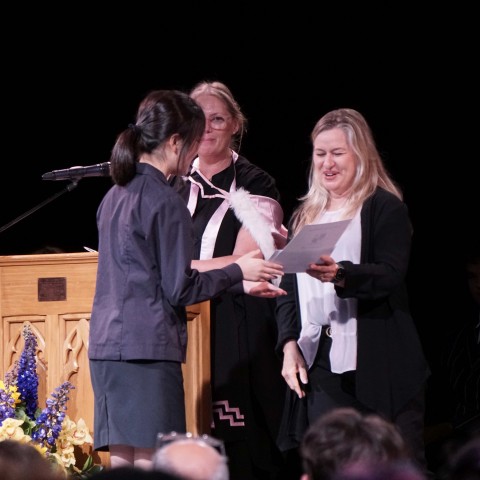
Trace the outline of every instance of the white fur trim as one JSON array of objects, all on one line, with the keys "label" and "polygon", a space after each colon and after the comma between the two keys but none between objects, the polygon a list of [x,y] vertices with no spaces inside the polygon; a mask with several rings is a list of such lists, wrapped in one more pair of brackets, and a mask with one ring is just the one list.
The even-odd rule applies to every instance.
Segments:
[{"label": "white fur trim", "polygon": [[265,259],[269,259],[275,250],[275,243],[269,226],[260,213],[252,201],[249,192],[241,187],[235,191],[230,193],[229,197],[230,207],[242,224],[251,234],[260,247]]}]

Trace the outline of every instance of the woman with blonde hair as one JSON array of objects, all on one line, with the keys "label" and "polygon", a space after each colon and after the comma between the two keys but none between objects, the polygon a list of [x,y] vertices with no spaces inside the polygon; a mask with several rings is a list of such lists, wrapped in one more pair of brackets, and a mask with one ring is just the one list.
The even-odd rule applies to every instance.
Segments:
[{"label": "woman with blonde hair", "polygon": [[317,263],[312,263],[305,272],[285,275],[279,285],[288,294],[277,298],[278,351],[283,357],[282,374],[290,388],[279,438],[282,449],[296,448],[308,426],[322,414],[336,407],[353,407],[361,411],[380,413],[397,425],[421,464],[425,464],[423,438],[424,404],[424,390],[429,370],[409,307],[405,279],[408,268],[412,237],[412,225],[400,190],[388,173],[377,150],[371,130],[364,117],[356,110],[344,108],[330,111],[318,121],[311,134],[313,149],[308,191],[293,214],[289,227],[290,236],[295,236],[305,225],[349,220],[348,225],[330,255],[321,256]]},{"label": "woman with blonde hair", "polygon": [[[285,385],[280,374],[281,363],[275,353],[276,329],[274,297],[278,296],[278,289],[270,283],[253,284],[244,282],[243,289],[231,290],[211,301],[211,319],[213,423],[212,433],[224,441],[229,461],[231,479],[276,479],[283,469],[283,458],[275,443],[285,390]],[[196,261],[210,259],[210,266],[221,266],[240,255],[260,248],[265,259],[269,258],[276,248],[282,248],[286,240],[286,231],[282,224],[283,212],[279,202],[280,197],[273,177],[239,153],[242,138],[246,130],[247,120],[228,87],[223,82],[200,82],[189,94],[201,106],[206,118],[206,126],[189,174],[184,178],[176,178],[175,182],[191,213],[195,234],[195,255],[194,268],[201,268]]]}]

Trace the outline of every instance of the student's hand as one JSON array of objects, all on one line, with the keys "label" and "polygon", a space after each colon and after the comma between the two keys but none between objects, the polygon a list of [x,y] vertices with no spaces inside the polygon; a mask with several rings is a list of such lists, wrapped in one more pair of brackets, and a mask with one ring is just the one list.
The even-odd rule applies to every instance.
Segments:
[{"label": "student's hand", "polygon": [[257,282],[243,281],[244,290],[246,294],[262,298],[275,298],[279,296],[286,295],[287,293],[286,291],[276,286],[269,282]]},{"label": "student's hand", "polygon": [[299,398],[303,398],[306,394],[303,388],[308,382],[307,368],[302,354],[295,339],[286,342],[283,348],[284,357],[283,361],[282,374],[290,389],[296,392]]},{"label": "student's hand", "polygon": [[259,258],[257,257],[261,256],[261,250],[255,250],[245,254],[238,258],[235,262],[239,265],[242,270],[243,275],[243,279],[255,282],[262,282],[271,280],[283,275],[283,269],[282,265]]}]

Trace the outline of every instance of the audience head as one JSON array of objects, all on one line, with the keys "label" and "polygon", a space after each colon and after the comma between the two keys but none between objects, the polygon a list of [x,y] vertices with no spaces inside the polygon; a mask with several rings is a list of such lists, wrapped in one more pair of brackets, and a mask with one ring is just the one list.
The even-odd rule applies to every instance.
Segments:
[{"label": "audience head", "polygon": [[229,472],[223,442],[206,435],[196,437],[190,434],[180,434],[172,433],[167,435],[159,434],[159,445],[154,455],[153,464],[154,469],[173,474],[185,480],[229,480]]},{"label": "audience head", "polygon": [[45,457],[31,444],[22,443],[15,440],[4,440],[0,442],[0,478],[3,480],[65,480],[65,475],[61,469]]},{"label": "audience head", "polygon": [[65,253],[65,252],[62,248],[52,245],[51,245],[46,244],[32,252],[34,253],[32,254],[52,254]]},{"label": "audience head", "polygon": [[118,467],[106,469],[90,477],[93,480],[182,480],[180,477],[166,472],[147,470],[132,466],[126,466],[122,467]]},{"label": "audience head", "polygon": [[480,434],[478,434],[466,440],[452,452],[448,456],[444,474],[444,478],[451,480],[478,480],[480,477]]},{"label": "audience head", "polygon": [[348,465],[344,468],[340,468],[339,472],[333,475],[332,480],[426,480],[426,476],[411,462],[407,461],[387,461],[380,463],[376,463],[359,462]]},{"label": "audience head", "polygon": [[303,468],[305,473],[301,480],[324,480],[329,479],[347,465],[363,462],[365,464],[379,464],[396,461],[411,461],[410,453],[402,436],[395,425],[376,414],[363,414],[352,408],[337,408],[317,418],[310,426],[303,437],[300,448],[300,452]]}]

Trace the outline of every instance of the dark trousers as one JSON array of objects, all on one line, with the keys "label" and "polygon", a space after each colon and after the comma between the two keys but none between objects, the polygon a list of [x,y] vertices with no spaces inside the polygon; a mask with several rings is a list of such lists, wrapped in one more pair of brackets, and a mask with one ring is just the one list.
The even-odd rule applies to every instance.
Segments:
[{"label": "dark trousers", "polygon": [[353,407],[360,411],[365,412],[372,411],[358,401],[355,395],[355,371],[351,371],[340,374],[333,373],[331,370],[329,355],[332,342],[331,338],[323,333],[326,329],[323,329],[316,358],[309,372],[309,382],[307,392],[307,420],[309,424],[324,413],[338,407]]}]

